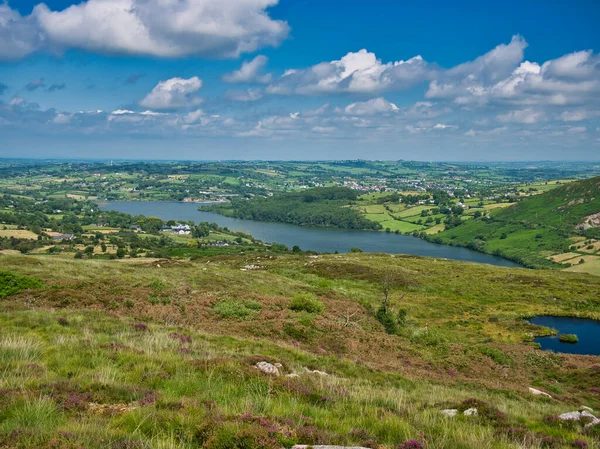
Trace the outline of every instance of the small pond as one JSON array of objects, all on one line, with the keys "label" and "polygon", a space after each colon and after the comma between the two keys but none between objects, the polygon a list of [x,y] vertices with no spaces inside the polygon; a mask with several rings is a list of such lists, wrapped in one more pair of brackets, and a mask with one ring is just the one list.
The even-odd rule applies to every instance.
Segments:
[{"label": "small pond", "polygon": [[561,334],[574,334],[578,336],[579,341],[576,343],[568,343],[559,341],[559,335],[535,338],[535,341],[540,344],[542,349],[565,353],[589,355],[600,355],[600,321],[588,319],[568,317],[546,316],[538,316],[528,320],[531,323],[537,325],[555,329]]}]

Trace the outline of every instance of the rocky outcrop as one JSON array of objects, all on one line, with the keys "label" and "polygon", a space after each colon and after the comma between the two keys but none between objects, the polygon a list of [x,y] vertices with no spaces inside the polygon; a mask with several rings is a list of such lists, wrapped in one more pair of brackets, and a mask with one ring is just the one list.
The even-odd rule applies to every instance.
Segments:
[{"label": "rocky outcrop", "polygon": [[581,231],[584,231],[588,229],[593,228],[600,227],[600,211],[599,213],[593,214],[588,216],[584,218],[583,222],[581,224],[577,225],[577,229]]}]

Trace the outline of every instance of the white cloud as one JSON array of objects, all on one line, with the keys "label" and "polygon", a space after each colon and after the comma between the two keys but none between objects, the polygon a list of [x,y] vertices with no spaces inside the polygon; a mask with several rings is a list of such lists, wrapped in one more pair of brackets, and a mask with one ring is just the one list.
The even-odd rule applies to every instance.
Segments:
[{"label": "white cloud", "polygon": [[55,124],[62,125],[67,124],[71,121],[72,115],[70,114],[57,113],[55,117],[51,121]]},{"label": "white cloud", "polygon": [[579,127],[570,127],[568,130],[569,133],[585,133],[587,130],[587,128],[582,126],[577,126]]},{"label": "white cloud", "polygon": [[244,91],[232,90],[225,92],[225,97],[230,100],[243,102],[247,102],[256,101],[262,98],[263,95],[261,89],[250,88]]},{"label": "white cloud", "polygon": [[141,106],[149,109],[178,109],[196,106],[202,102],[202,99],[196,95],[202,86],[202,80],[195,76],[189,79],[177,78],[178,77],[159,82],[145,98],[140,103]]},{"label": "white cloud", "polygon": [[572,122],[581,121],[585,120],[589,118],[593,115],[595,115],[586,110],[582,109],[575,110],[568,110],[564,111],[558,115],[558,119],[567,122]]},{"label": "white cloud", "polygon": [[443,123],[438,123],[432,127],[436,130],[440,130],[451,129],[455,128],[457,127],[453,125],[441,124]]},{"label": "white cloud", "polygon": [[277,4],[279,0],[88,0],[59,11],[52,11],[43,3],[36,6],[30,16],[22,17],[5,4],[0,5],[0,57],[7,59],[19,58],[39,49],[61,49],[76,48],[99,53],[144,55],[164,57],[178,57],[192,55],[214,57],[236,57],[243,53],[253,52],[262,47],[278,45],[290,33],[287,22],[270,19],[266,8]]},{"label": "white cloud", "polygon": [[34,20],[31,18],[24,18],[18,12],[11,9],[7,3],[2,2],[0,5],[0,59],[7,60],[19,59],[35,51],[41,45],[41,37]]},{"label": "white cloud", "polygon": [[394,104],[389,102],[383,98],[379,97],[362,102],[356,102],[349,105],[344,109],[344,112],[349,115],[371,115],[385,113],[393,113],[398,111],[400,109]]},{"label": "white cloud", "polygon": [[229,83],[270,83],[272,76],[271,74],[262,74],[263,69],[269,59],[263,55],[257,55],[253,60],[243,62],[241,68],[231,73],[223,75],[223,80]]},{"label": "white cloud", "polygon": [[316,94],[342,92],[367,93],[383,92],[387,90],[408,88],[431,77],[431,67],[419,55],[408,60],[384,63],[373,54],[364,49],[357,52],[350,52],[340,59],[329,62],[322,62],[306,69],[294,69],[288,70],[268,87],[267,92],[274,94]]},{"label": "white cloud", "polygon": [[460,105],[485,105],[490,103],[529,106],[538,105],[561,106],[573,104],[583,104],[597,100],[600,95],[600,57],[590,51],[577,52],[539,64],[535,62],[523,61],[523,51],[527,45],[522,38],[515,36],[509,45],[502,45],[472,62],[463,64],[440,74],[430,84],[426,97],[431,99],[448,100]]},{"label": "white cloud", "polygon": [[545,114],[540,111],[536,111],[530,108],[525,109],[509,111],[506,113],[497,115],[496,118],[499,122],[506,123],[513,123],[532,124],[536,123],[545,119]]}]

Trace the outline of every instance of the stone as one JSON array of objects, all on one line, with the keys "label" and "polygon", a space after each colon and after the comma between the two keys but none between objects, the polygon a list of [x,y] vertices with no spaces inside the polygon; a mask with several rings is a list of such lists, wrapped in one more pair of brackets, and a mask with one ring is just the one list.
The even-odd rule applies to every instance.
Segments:
[{"label": "stone", "polygon": [[529,388],[529,392],[534,395],[543,396],[550,398],[552,398],[553,397],[549,394],[540,390],[530,387]]},{"label": "stone", "polygon": [[565,421],[579,421],[582,415],[580,411],[573,411],[575,412],[570,412],[564,413],[558,416],[559,419]]},{"label": "stone", "polygon": [[581,418],[585,418],[587,422],[585,425],[586,428],[600,424],[600,419],[595,416],[588,411],[586,410],[585,410],[581,412]]},{"label": "stone", "polygon": [[296,378],[301,377],[297,374],[295,373],[289,373],[288,375],[287,373],[285,377],[292,378]]},{"label": "stone", "polygon": [[310,370],[310,369],[305,367],[304,370],[309,373],[316,374],[323,376],[329,376],[329,374],[323,371],[315,370]]},{"label": "stone", "polygon": [[290,449],[370,449],[370,448],[359,446],[349,446],[327,445],[304,445],[298,444],[300,445],[295,445]]},{"label": "stone", "polygon": [[279,370],[275,365],[268,362],[263,361],[259,362],[254,366],[258,369],[258,370],[266,374],[271,375],[279,376],[280,374]]},{"label": "stone", "polygon": [[442,410],[439,412],[448,417],[453,417],[457,416],[458,412],[458,410],[456,409],[444,409],[446,410]]},{"label": "stone", "polygon": [[586,411],[591,412],[595,411],[590,407],[586,406],[581,406],[580,409],[580,411]]},{"label": "stone", "polygon": [[463,413],[464,416],[477,416],[478,414],[478,409],[476,408],[470,408],[466,410]]}]

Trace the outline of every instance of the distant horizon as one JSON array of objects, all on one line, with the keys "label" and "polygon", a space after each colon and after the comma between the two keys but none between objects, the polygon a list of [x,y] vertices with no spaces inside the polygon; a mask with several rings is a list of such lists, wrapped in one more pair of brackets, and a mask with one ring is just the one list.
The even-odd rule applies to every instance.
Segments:
[{"label": "distant horizon", "polygon": [[307,162],[316,163],[323,162],[327,163],[336,162],[392,162],[396,163],[403,162],[409,162],[460,164],[474,163],[479,164],[532,164],[547,163],[600,164],[600,159],[596,160],[495,160],[432,160],[410,159],[367,159],[363,158],[353,159],[148,159],[124,158],[120,159],[116,158],[72,158],[68,157],[58,158],[34,157],[4,157],[0,156],[0,161],[34,161],[57,162],[100,162],[104,163],[113,162],[117,163],[132,162],[185,163],[190,162],[194,163],[201,162],[211,163],[246,162],[279,162],[300,163]]}]

